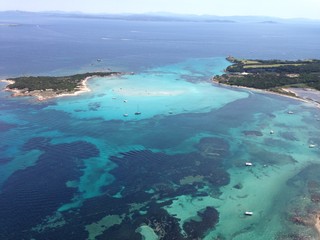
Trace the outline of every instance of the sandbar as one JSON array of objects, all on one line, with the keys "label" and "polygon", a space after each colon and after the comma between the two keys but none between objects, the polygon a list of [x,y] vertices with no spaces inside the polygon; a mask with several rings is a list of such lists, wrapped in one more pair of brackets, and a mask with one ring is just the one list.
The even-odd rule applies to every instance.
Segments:
[{"label": "sandbar", "polygon": [[[315,107],[320,108],[320,104],[316,99],[308,98],[304,98],[300,96],[296,93],[290,89],[290,90],[286,88],[282,88],[280,89],[284,92],[287,92],[288,94],[277,92],[271,91],[272,90],[262,89],[252,88],[248,87],[235,85],[231,85],[223,83],[221,83],[213,79],[212,78],[213,83],[219,86],[220,85],[224,86],[228,88],[236,88],[248,90],[250,91],[263,93],[272,94],[279,96],[285,97],[300,101],[311,104],[313,104]],[[319,92],[320,95],[320,91],[314,90],[315,91]],[[289,95],[289,92],[290,93],[292,94]]]}]

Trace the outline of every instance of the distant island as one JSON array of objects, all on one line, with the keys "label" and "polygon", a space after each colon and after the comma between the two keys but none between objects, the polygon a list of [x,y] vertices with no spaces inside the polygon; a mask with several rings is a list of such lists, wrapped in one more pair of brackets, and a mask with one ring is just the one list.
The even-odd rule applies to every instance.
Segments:
[{"label": "distant island", "polygon": [[[300,98],[294,89],[304,89],[307,91],[316,89],[320,99],[320,73],[320,60],[310,59],[312,60],[299,60],[295,61],[277,60],[261,60],[239,59],[230,56],[226,59],[233,64],[226,69],[224,74],[213,77],[213,82],[234,86],[244,87],[264,90]],[[315,102],[319,103],[319,99],[309,99]]]},{"label": "distant island", "polygon": [[6,86],[6,90],[13,92],[12,96],[31,96],[35,97],[40,101],[55,97],[70,95],[76,95],[83,92],[89,91],[86,84],[87,80],[93,77],[102,77],[120,75],[124,73],[118,72],[87,72],[89,73],[78,74],[67,76],[61,76],[57,77],[51,76],[31,76],[11,78],[2,81],[10,83]]},{"label": "distant island", "polygon": [[[109,20],[130,21],[163,22],[179,22],[212,23],[236,23],[265,24],[293,23],[319,23],[319,20],[311,19],[305,19],[301,18],[297,19],[286,19],[274,17],[260,16],[228,16],[206,15],[184,14],[177,14],[165,12],[147,13],[141,13],[133,14],[135,13],[119,14],[97,13],[95,14],[76,12],[51,11],[43,12],[10,11],[0,12],[0,16],[6,19],[18,19],[21,17],[27,18],[40,17],[59,18],[90,19]],[[8,24],[5,21],[4,24]]]}]

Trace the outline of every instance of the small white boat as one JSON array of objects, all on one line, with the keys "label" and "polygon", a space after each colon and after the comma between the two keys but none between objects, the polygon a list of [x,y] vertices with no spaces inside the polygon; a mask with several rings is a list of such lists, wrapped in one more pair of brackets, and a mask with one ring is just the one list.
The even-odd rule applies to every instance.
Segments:
[{"label": "small white boat", "polygon": [[127,100],[122,101],[125,103],[127,103]]},{"label": "small white boat", "polygon": [[286,112],[289,114],[293,114],[293,112],[291,111]]},{"label": "small white boat", "polygon": [[316,146],[316,144],[311,144],[310,143],[309,148],[315,148]]},{"label": "small white boat", "polygon": [[126,113],[122,115],[125,117],[128,117],[128,114]]},{"label": "small white boat", "polygon": [[250,211],[246,211],[244,214],[248,216],[252,216],[253,214],[254,213]]},{"label": "small white boat", "polygon": [[139,106],[137,106],[137,111],[133,114],[137,115],[141,115],[141,112],[139,110]]},{"label": "small white boat", "polygon": [[272,130],[271,129],[270,134],[274,134],[274,131]]},{"label": "small white boat", "polygon": [[247,166],[251,166],[254,165],[250,162],[246,162],[245,165]]}]

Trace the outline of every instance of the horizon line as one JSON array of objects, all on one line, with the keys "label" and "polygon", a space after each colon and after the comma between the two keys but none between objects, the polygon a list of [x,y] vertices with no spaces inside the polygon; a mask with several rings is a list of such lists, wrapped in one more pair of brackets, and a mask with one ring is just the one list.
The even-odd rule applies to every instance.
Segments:
[{"label": "horizon line", "polygon": [[[117,13],[103,12],[92,12],[74,11],[52,10],[35,11],[19,10],[0,10],[0,13],[9,12],[33,13],[45,13],[66,14],[71,14],[96,15],[117,15],[121,16],[122,15],[149,15],[158,16],[165,15],[178,16],[209,17],[230,18],[237,18],[235,17],[244,18],[267,18],[283,20],[301,20],[320,21],[320,17],[319,19],[315,18],[301,17],[280,17],[276,16],[260,15],[215,15],[205,14],[185,13],[163,12],[144,12],[140,13],[130,12]],[[165,17],[170,17],[168,16],[162,16]]]}]

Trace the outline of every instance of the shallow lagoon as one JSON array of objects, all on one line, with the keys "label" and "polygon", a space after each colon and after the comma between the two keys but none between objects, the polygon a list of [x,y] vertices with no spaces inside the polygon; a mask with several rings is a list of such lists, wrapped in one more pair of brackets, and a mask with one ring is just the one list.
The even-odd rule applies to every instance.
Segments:
[{"label": "shallow lagoon", "polygon": [[[228,64],[224,58],[188,59],[179,63],[146,69],[135,74],[112,78],[92,78],[88,83],[92,91],[79,96],[59,98],[46,102],[38,102],[29,98],[10,98],[8,93],[1,92],[1,179],[0,209],[1,237],[8,239],[34,238],[39,239],[58,239],[62,237],[66,239],[176,239],[293,239],[297,237],[318,238],[312,222],[319,207],[315,199],[320,181],[316,174],[309,172],[318,167],[319,147],[319,110],[308,104],[279,96],[214,85],[209,81],[213,75],[220,74]],[[295,216],[301,217],[305,222],[292,222]],[[244,211],[253,211],[253,217],[244,216]],[[253,162],[253,167],[246,167],[244,162]],[[315,144],[316,148],[309,148],[309,144]],[[142,115],[134,115],[139,110]]]}]

